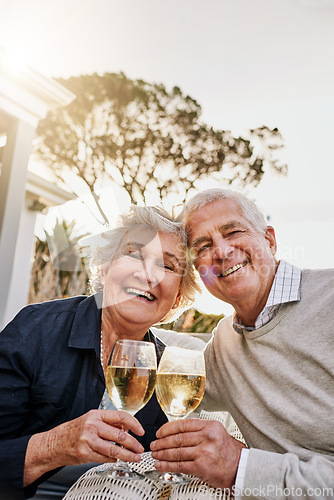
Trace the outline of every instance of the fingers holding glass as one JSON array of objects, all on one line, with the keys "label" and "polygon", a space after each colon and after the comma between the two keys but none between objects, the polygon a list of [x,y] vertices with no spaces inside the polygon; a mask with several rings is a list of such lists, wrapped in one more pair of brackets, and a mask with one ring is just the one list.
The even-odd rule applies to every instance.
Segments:
[{"label": "fingers holding glass", "polygon": [[[156,390],[157,399],[161,407],[165,413],[169,421],[183,419],[196,409],[204,395],[205,383],[205,368],[204,355],[202,351],[196,351],[175,347],[166,347],[161,359],[157,373]],[[145,475],[151,479],[158,480],[169,483],[185,483],[190,481],[186,477],[181,474],[161,473],[157,471],[149,471]],[[171,453],[178,453],[179,446]],[[177,435],[177,439],[182,439],[182,435]],[[152,451],[155,445],[152,442]],[[169,472],[174,472],[174,469]]]},{"label": "fingers holding glass", "polygon": [[[118,410],[122,410],[133,416],[148,402],[152,395],[154,390],[156,377],[156,354],[154,345],[150,342],[127,340],[120,340],[116,342],[106,374],[106,386],[108,394],[113,404]],[[125,463],[118,462],[106,471],[101,471],[101,474],[115,478],[138,479],[142,479],[143,476],[134,471]]]}]

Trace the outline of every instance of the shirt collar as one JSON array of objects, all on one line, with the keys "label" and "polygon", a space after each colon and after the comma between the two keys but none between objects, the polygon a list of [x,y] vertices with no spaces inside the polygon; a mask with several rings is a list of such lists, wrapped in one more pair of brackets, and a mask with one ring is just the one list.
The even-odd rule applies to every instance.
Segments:
[{"label": "shirt collar", "polygon": [[99,351],[101,323],[101,298],[100,293],[84,298],[79,304],[75,312],[68,345],[71,347],[85,349],[95,349],[98,354]]},{"label": "shirt collar", "polygon": [[273,283],[266,303],[263,309],[260,313],[255,322],[255,327],[246,327],[239,318],[235,314],[233,318],[233,328],[239,333],[243,333],[243,329],[253,330],[267,323],[277,314],[279,308],[282,304],[301,300],[300,298],[301,269],[283,260],[281,260],[276,271]]},{"label": "shirt collar", "polygon": [[158,365],[162,355],[162,354],[166,346],[159,338],[155,336],[151,330],[148,330],[143,340],[146,341],[152,342],[155,346],[157,358]]},{"label": "shirt collar", "polygon": [[265,306],[267,307],[300,300],[301,269],[300,269],[285,261],[281,260],[277,269],[273,283]]},{"label": "shirt collar", "polygon": [[[94,349],[99,357],[100,351],[101,314],[102,308],[102,294],[95,294],[85,298],[78,305],[72,326],[68,346],[81,349]],[[153,342],[156,348],[157,360],[159,361],[163,352],[165,345],[162,341],[155,336],[151,330],[148,330],[145,335],[143,340]]]}]

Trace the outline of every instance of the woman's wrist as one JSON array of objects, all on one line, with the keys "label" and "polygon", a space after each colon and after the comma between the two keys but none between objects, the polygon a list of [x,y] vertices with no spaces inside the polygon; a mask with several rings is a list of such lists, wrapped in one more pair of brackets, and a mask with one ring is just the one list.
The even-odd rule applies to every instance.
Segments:
[{"label": "woman's wrist", "polygon": [[25,459],[24,478],[24,487],[28,486],[45,473],[61,466],[66,465],[65,461],[69,459],[65,447],[66,440],[60,438],[64,433],[64,429],[61,428],[67,425],[65,424],[60,425],[60,426],[45,432],[33,435],[28,442]]}]

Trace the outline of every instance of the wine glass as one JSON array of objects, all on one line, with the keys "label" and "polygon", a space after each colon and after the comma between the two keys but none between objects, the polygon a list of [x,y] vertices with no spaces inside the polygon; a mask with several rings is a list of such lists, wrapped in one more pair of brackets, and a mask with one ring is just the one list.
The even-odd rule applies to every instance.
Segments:
[{"label": "wine glass", "polygon": [[[113,404],[118,410],[122,410],[134,415],[145,406],[153,394],[155,385],[157,364],[155,346],[151,342],[128,340],[118,340],[115,344],[109,364],[106,373],[106,386],[108,394]],[[128,479],[143,479],[144,476],[131,469],[127,463],[118,460],[106,470],[98,472],[101,475],[115,478]]]},{"label": "wine glass", "polygon": [[[197,408],[203,398],[205,386],[205,364],[203,351],[196,351],[168,345],[165,349],[160,361],[157,373],[156,386],[156,397],[162,409],[166,415],[169,421],[185,418],[193,411]],[[183,484],[191,481],[182,474],[166,473],[161,473],[155,470],[151,470],[144,474],[148,478],[174,484]]]}]

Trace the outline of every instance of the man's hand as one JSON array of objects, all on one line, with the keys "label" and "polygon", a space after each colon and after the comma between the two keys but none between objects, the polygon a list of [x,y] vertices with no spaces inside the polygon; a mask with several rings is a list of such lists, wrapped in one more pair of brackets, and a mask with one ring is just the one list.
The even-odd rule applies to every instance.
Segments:
[{"label": "man's hand", "polygon": [[193,419],[187,419],[170,422],[161,427],[156,434],[158,439],[151,443],[152,457],[158,461],[154,464],[158,471],[184,473],[196,476],[216,488],[224,488],[232,490],[235,480],[241,452],[245,445],[231,437],[226,431],[223,425],[216,421]]}]

